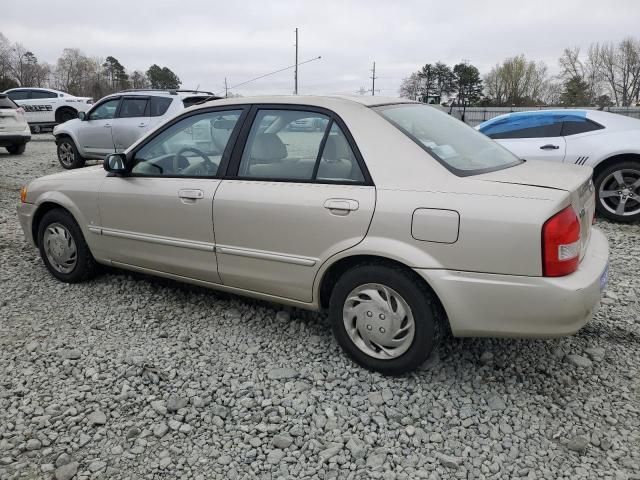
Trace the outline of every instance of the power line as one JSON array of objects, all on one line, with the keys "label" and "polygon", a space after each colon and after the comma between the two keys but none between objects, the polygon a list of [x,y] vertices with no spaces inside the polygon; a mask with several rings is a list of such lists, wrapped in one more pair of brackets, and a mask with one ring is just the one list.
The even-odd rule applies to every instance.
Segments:
[{"label": "power line", "polygon": [[[226,88],[230,90],[246,84],[255,81],[287,70],[296,67],[296,64],[290,66],[268,73],[246,81],[240,83]],[[302,65],[323,58],[320,56],[298,63],[298,65]],[[225,91],[221,90],[222,91],[216,92],[216,96],[217,95]]]}]

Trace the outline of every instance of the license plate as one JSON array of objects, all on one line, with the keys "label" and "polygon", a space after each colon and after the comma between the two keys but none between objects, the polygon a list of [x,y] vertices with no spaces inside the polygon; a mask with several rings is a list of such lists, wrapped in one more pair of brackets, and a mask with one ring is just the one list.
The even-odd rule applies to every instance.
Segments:
[{"label": "license plate", "polygon": [[601,291],[605,289],[607,285],[608,281],[608,269],[609,267],[608,262],[604,270],[601,275],[600,278],[600,289]]}]

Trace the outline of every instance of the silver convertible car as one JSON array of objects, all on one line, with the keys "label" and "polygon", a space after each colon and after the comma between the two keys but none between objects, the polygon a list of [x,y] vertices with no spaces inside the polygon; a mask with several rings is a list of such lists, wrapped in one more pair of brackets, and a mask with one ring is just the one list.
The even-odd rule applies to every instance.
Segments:
[{"label": "silver convertible car", "polygon": [[[374,97],[311,97],[293,96],[220,100],[191,107],[153,130],[122,153],[108,155],[101,166],[38,178],[22,190],[18,214],[27,239],[38,248],[46,267],[58,280],[76,283],[90,278],[101,263],[312,310],[328,310],[338,343],[358,364],[388,374],[401,374],[422,364],[447,328],[456,336],[549,337],[574,333],[590,319],[607,281],[608,245],[604,235],[592,225],[595,207],[591,168],[553,163],[521,161],[489,138],[433,107],[397,99]],[[320,125],[317,129],[298,129],[299,124]]]}]

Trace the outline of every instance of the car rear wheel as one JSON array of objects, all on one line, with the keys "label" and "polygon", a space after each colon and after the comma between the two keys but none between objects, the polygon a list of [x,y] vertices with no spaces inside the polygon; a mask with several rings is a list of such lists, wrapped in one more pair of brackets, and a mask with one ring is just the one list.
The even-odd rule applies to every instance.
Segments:
[{"label": "car rear wheel", "polygon": [[629,222],[640,220],[640,161],[630,160],[613,164],[600,172],[595,179],[595,184],[597,195],[597,210],[603,216],[612,220],[622,222]]},{"label": "car rear wheel", "polygon": [[352,359],[366,368],[390,375],[398,375],[415,369],[427,359],[440,338],[441,330],[433,294],[413,277],[411,272],[400,267],[371,264],[363,264],[348,270],[336,283],[330,299],[330,316],[335,337],[342,348]]},{"label": "car rear wheel", "polygon": [[64,137],[58,141],[57,152],[59,161],[62,167],[66,169],[73,169],[83,167],[86,161],[79,153],[72,139],[68,137]]},{"label": "car rear wheel", "polygon": [[23,144],[11,145],[6,147],[6,150],[10,153],[8,154],[16,155],[20,155],[24,153],[26,148],[26,144],[24,142]]},{"label": "car rear wheel", "polygon": [[61,209],[54,209],[45,214],[38,227],[38,244],[41,257],[50,273],[59,280],[68,283],[77,283],[87,280],[95,274],[97,268],[96,263],[91,253],[80,228],[70,213]]}]

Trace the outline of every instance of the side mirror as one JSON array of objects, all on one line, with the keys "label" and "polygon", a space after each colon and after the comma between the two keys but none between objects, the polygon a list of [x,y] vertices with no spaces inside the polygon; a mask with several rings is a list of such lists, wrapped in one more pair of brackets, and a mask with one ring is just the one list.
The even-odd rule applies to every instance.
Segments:
[{"label": "side mirror", "polygon": [[122,153],[113,153],[115,154],[110,154],[105,157],[103,164],[104,169],[108,172],[118,175],[122,175],[127,173],[126,155]]},{"label": "side mirror", "polygon": [[78,112],[78,118],[83,121],[87,118],[86,115],[86,113],[81,111],[82,112]]}]

